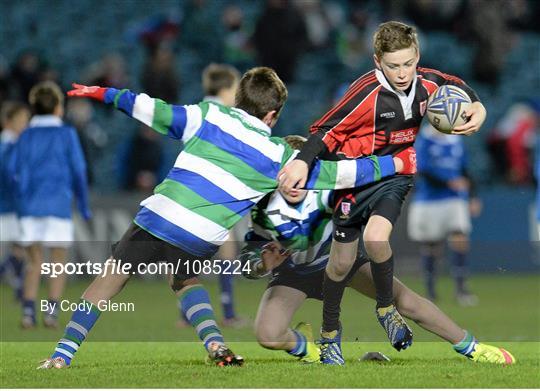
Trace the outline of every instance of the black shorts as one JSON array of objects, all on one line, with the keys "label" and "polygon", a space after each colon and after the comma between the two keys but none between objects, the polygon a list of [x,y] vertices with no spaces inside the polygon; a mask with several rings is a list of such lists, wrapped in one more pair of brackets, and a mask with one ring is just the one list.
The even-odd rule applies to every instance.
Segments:
[{"label": "black shorts", "polygon": [[165,262],[172,265],[172,269],[175,279],[184,280],[197,276],[186,268],[185,262],[199,258],[169,243],[154,236],[134,223],[132,223],[119,241],[112,245],[112,258],[117,261],[121,260],[123,264],[131,264],[131,270],[136,271],[136,265]]},{"label": "black shorts", "polygon": [[397,175],[384,179],[377,183],[353,189],[347,189],[335,192],[333,205],[335,205],[333,214],[334,232],[333,238],[338,242],[347,243],[352,242],[359,238],[362,229],[367,223],[370,217],[374,215],[378,215],[386,218],[394,225],[400,215],[402,206],[405,199],[413,185],[413,177],[406,175]]},{"label": "black shorts", "polygon": [[[267,289],[274,286],[286,286],[300,291],[306,294],[308,298],[320,300],[323,301],[323,285],[325,270],[325,268],[316,272],[305,274],[299,274],[291,270],[281,271],[274,273],[268,284]],[[370,261],[365,256],[359,256],[344,280],[350,280],[362,265]]]}]

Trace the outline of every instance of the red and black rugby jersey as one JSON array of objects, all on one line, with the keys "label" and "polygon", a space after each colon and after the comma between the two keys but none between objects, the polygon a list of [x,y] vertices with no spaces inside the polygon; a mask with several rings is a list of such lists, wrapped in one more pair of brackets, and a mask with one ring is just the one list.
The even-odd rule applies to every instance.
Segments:
[{"label": "red and black rugby jersey", "polygon": [[408,94],[393,89],[380,70],[372,70],[353,82],[339,102],[329,111],[311,126],[311,135],[298,157],[310,164],[317,155],[326,160],[351,159],[374,154],[379,155],[394,154],[413,145],[421,122],[426,110],[428,96],[441,85],[450,84],[458,86],[466,92],[473,102],[479,100],[475,92],[459,78],[436,70],[418,67],[416,78],[414,79]]}]

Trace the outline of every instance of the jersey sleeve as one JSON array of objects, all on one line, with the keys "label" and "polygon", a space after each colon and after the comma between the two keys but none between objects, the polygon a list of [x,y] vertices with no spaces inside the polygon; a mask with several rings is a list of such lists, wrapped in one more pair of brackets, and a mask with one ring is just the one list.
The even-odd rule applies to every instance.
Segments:
[{"label": "jersey sleeve", "polygon": [[134,93],[126,89],[120,90],[113,88],[108,88],[105,94],[104,102],[112,105],[119,110],[150,127],[159,133],[186,142],[195,134],[202,124],[203,113],[200,105],[171,105],[159,99],[153,98],[143,93],[139,94]]},{"label": "jersey sleeve", "polygon": [[330,161],[316,160],[306,182],[305,189],[320,189],[325,190],[354,188],[379,181],[383,178],[396,174],[392,155],[387,155],[379,157],[374,155],[363,158],[351,160]]},{"label": "jersey sleeve", "polygon": [[453,85],[462,88],[468,95],[472,102],[475,102],[480,100],[478,96],[474,90],[461,79],[459,77],[444,73],[434,69],[424,68],[419,68],[416,69],[420,75],[427,81],[435,84],[433,90],[443,85]]}]

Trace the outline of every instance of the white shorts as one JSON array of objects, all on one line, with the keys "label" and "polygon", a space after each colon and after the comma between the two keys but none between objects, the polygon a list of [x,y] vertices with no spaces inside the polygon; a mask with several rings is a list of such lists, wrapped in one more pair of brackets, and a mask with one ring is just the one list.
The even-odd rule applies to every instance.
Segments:
[{"label": "white shorts", "polygon": [[16,213],[6,213],[4,214],[0,214],[0,237],[2,242],[14,242],[20,240],[20,227],[18,218]]},{"label": "white shorts", "polygon": [[47,247],[59,247],[66,248],[71,246],[74,236],[74,230],[72,220],[50,216],[45,217],[24,217],[20,218],[21,235],[20,240],[20,244],[24,246],[28,246],[34,243],[39,242]]},{"label": "white shorts", "polygon": [[432,241],[440,241],[446,239],[449,234],[454,233],[460,233],[468,235],[471,231],[471,225],[469,207],[467,201],[460,199],[446,199],[446,200],[422,202],[411,202],[408,214],[408,230],[409,236],[412,240],[425,242]]}]

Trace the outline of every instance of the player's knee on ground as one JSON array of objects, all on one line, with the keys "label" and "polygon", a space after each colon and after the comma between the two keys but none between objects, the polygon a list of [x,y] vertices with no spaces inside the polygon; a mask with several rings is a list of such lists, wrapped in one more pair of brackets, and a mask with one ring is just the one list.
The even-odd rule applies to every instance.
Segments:
[{"label": "player's knee on ground", "polygon": [[255,325],[255,333],[258,343],[262,346],[268,349],[281,349],[284,344],[285,344],[284,340],[287,330],[281,330],[277,329],[274,325],[266,323],[257,322]]}]

